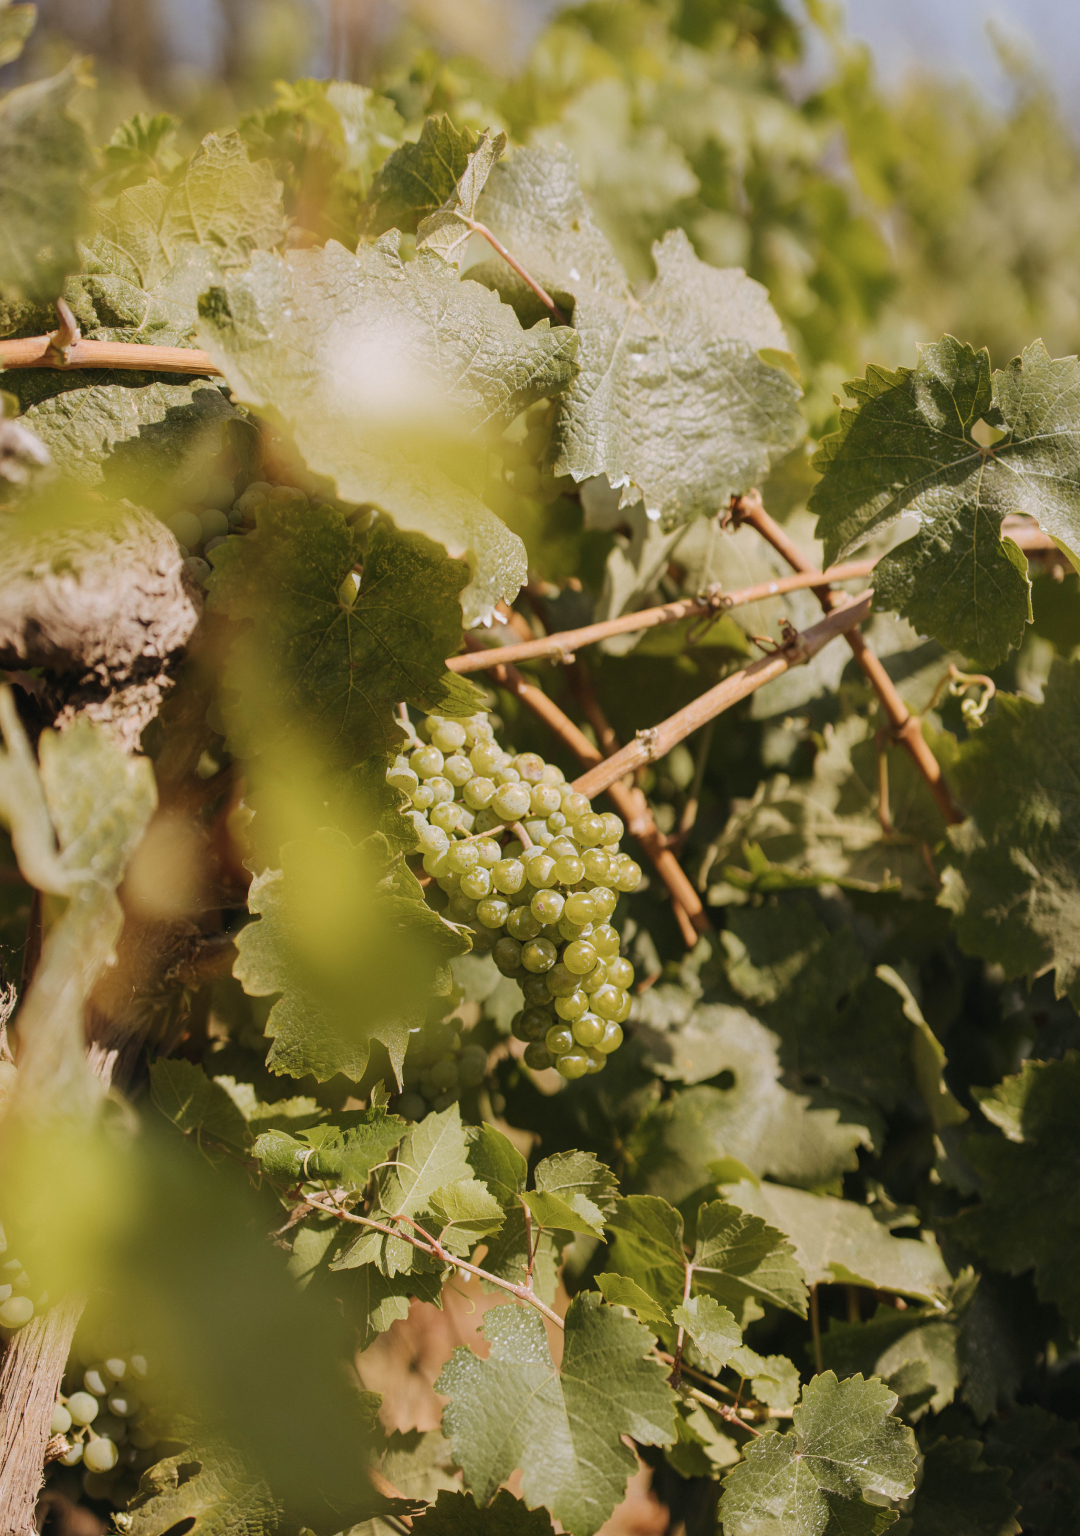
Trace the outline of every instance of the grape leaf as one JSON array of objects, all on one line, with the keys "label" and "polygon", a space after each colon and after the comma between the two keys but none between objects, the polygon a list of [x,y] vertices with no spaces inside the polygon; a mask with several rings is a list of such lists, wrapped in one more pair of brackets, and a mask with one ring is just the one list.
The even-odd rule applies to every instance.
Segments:
[{"label": "grape leaf", "polygon": [[261,919],[240,931],[234,973],[250,996],[282,995],[271,1009],[265,1028],[273,1042],[266,1062],[271,1071],[302,1077],[310,1073],[321,1082],[339,1074],[358,1081],[366,1068],[371,1038],[386,1044],[395,1072],[400,1072],[409,1030],[422,1021],[437,969],[468,943],[424,903],[421,887],[409,871],[393,863],[385,874],[385,844],[377,838],[355,848],[341,832],[325,828],[308,840],[282,847],[282,869],[265,871],[251,883],[248,908]]},{"label": "grape leaf", "polygon": [[417,230],[417,247],[432,251],[445,261],[456,266],[460,264],[471,236],[476,214],[476,203],[493,167],[505,150],[507,140],[504,132],[491,137],[486,131],[480,135],[475,147],[469,155],[466,169],[458,181],[453,191],[440,208],[422,221]]},{"label": "grape leaf", "polygon": [[841,1378],[857,1374],[880,1377],[903,1401],[905,1413],[913,1420],[928,1412],[938,1413],[953,1400],[959,1381],[956,1323],[909,1310],[903,1313],[881,1305],[871,1321],[845,1324],[833,1319],[821,1342],[822,1362]]},{"label": "grape leaf", "polygon": [[839,1383],[832,1372],[817,1377],[804,1390],[791,1433],[765,1435],[746,1448],[746,1459],[726,1476],[720,1510],[724,1531],[734,1537],[757,1533],[881,1532],[886,1527],[876,1522],[891,1513],[863,1499],[864,1494],[895,1501],[905,1499],[914,1489],[917,1450],[911,1430],[890,1416],[897,1399],[882,1383],[857,1377]]},{"label": "grape leaf", "polygon": [[411,1530],[418,1534],[429,1534],[433,1537],[452,1537],[455,1533],[467,1537],[484,1537],[484,1533],[497,1537],[545,1537],[554,1530],[546,1516],[540,1511],[532,1511],[506,1489],[499,1489],[489,1505],[479,1506],[470,1494],[455,1490],[441,1490],[434,1505],[412,1519]]},{"label": "grape leaf", "polygon": [[126,1509],[123,1529],[134,1537],[169,1530],[178,1525],[191,1534],[256,1534],[277,1530],[283,1511],[265,1481],[233,1449],[220,1442],[198,1442],[154,1464],[141,1475],[137,1491]]},{"label": "grape leaf", "polygon": [[622,1497],[637,1463],[620,1438],[626,1434],[645,1445],[669,1445],[675,1438],[674,1396],[661,1363],[646,1359],[653,1338],[641,1324],[604,1305],[596,1293],[582,1292],[572,1301],[566,1315],[563,1361],[557,1370],[551,1359],[542,1321],[530,1308],[498,1306],[484,1314],[484,1331],[492,1347],[485,1362],[463,1347],[456,1350],[435,1385],[450,1398],[443,1422],[468,1487],[479,1503],[485,1503],[518,1466],[522,1469],[521,1493],[530,1509],[543,1504],[569,1531],[595,1533]]},{"label": "grape leaf", "polygon": [[163,1059],[152,1064],[150,1071],[151,1095],[158,1109],[184,1132],[205,1133],[232,1146],[246,1148],[252,1140],[247,1124],[241,1112],[225,1089],[207,1076],[200,1066],[180,1059]]},{"label": "grape leaf", "polygon": [[1076,1245],[1080,1242],[1080,1202],[1077,1198],[1077,1140],[1076,1109],[1080,1087],[1080,1055],[1071,1052],[1063,1061],[1025,1062],[1022,1072],[993,1089],[974,1091],[985,1116],[1005,1133],[1004,1137],[974,1136],[965,1141],[965,1155],[983,1177],[982,1202],[954,1219],[957,1236],[999,1269],[1015,1275],[1033,1267],[1038,1295],[1056,1304],[1074,1327],[1080,1325],[1080,1279],[1075,1262]]},{"label": "grape leaf", "polygon": [[1013,1406],[1007,1415],[989,1424],[982,1456],[989,1465],[1010,1470],[1010,1490],[1020,1502],[1023,1526],[1030,1531],[1067,1531],[1080,1523],[1080,1465],[1075,1454],[1080,1443],[1080,1431],[1074,1423],[1056,1416],[1035,1405]]},{"label": "grape leaf", "polygon": [[[534,1184],[542,1205],[548,1201],[548,1210],[572,1213],[578,1231],[584,1218],[591,1224],[601,1226],[603,1214],[610,1210],[619,1190],[613,1173],[589,1153],[574,1150],[541,1160],[535,1168]],[[528,1269],[530,1236],[525,1224],[524,1208],[517,1198],[525,1187],[524,1169],[515,1164],[511,1199],[507,1201],[507,1219],[501,1231],[490,1241],[483,1265],[495,1275],[521,1284]],[[531,1234],[534,1256],[533,1284],[543,1300],[554,1300],[558,1263],[572,1229],[545,1226]],[[481,1178],[488,1177],[475,1151],[471,1154]]]},{"label": "grape leaf", "polygon": [[428,253],[407,264],[399,257],[396,236],[388,236],[352,255],[334,242],[324,249],[290,252],[285,259],[257,252],[248,271],[229,277],[201,300],[200,339],[240,400],[286,425],[310,468],[333,479],[340,497],[380,507],[402,528],[426,533],[469,564],[474,579],[462,599],[467,624],[488,615],[499,596],[514,597],[525,577],[523,546],[473,494],[438,467],[448,439],[462,442],[482,427],[503,427],[530,402],[563,389],[575,371],[576,336],[542,326],[525,333],[509,309],[474,284],[461,284],[454,269]]},{"label": "grape leaf", "polygon": [[0,98],[0,299],[51,303],[61,290],[66,274],[77,266],[76,239],[89,214],[81,178],[94,162],[84,128],[71,111],[76,93],[89,83],[83,61],[75,60],[56,76],[17,87]]},{"label": "grape leaf", "polygon": [[1020,1509],[1009,1488],[1009,1470],[1004,1467],[990,1467],[983,1460],[981,1443],[972,1439],[941,1436],[926,1449],[922,1475],[911,1513],[908,1529],[912,1534],[932,1534],[937,1537],[1011,1533],[1020,1531],[1014,1520]]},{"label": "grape leaf", "polygon": [[940,1303],[951,1284],[950,1275],[933,1240],[898,1239],[891,1236],[867,1208],[852,1202],[770,1184],[755,1185],[745,1181],[724,1188],[729,1199],[749,1212],[755,1212],[789,1238],[809,1285],[842,1281]]},{"label": "grape leaf", "polygon": [[[409,1315],[411,1300],[415,1298],[438,1307],[442,1306],[442,1273],[423,1273],[418,1271],[389,1278],[383,1274],[375,1263],[367,1263],[354,1267],[349,1267],[341,1279],[346,1282],[343,1292],[346,1314],[359,1332],[358,1348],[363,1350],[397,1321],[406,1319]],[[337,1272],[342,1269],[336,1258],[331,1260],[330,1269]]]},{"label": "grape leaf", "polygon": [[668,1316],[639,1284],[628,1277],[613,1273],[599,1273],[594,1278],[598,1288],[605,1299],[610,1304],[630,1308],[643,1323],[669,1323]]},{"label": "grape leaf", "polygon": [[363,1189],[373,1168],[399,1143],[405,1130],[405,1122],[378,1109],[318,1124],[292,1135],[280,1127],[263,1132],[257,1137],[252,1151],[270,1177],[292,1184],[308,1179],[330,1179],[337,1185]]},{"label": "grape leaf", "polygon": [[[1075,405],[1080,369],[1075,359],[1052,360],[1040,341],[991,377],[989,356],[948,338],[920,349],[917,369],[869,370],[865,379],[844,386],[856,405],[842,411],[840,431],[825,440],[814,463],[824,474],[810,501],[829,563],[908,511],[924,522],[917,536],[892,550],[874,572],[879,603],[897,605],[919,628],[993,666],[1019,641],[1031,614],[1028,582],[1022,552],[1000,536],[1001,519],[1011,512],[1031,513],[1045,531],[1074,549],[1080,539],[1080,505],[1075,488],[1079,444]],[[971,432],[982,421],[1005,435],[984,449]]]},{"label": "grape leaf", "polygon": [[504,1208],[479,1179],[458,1178],[432,1192],[428,1205],[437,1220],[439,1240],[451,1251],[467,1255],[479,1240],[495,1234],[504,1222]]},{"label": "grape leaf", "polygon": [[[322,761],[341,768],[400,749],[402,734],[392,709],[401,698],[423,709],[472,714],[483,702],[476,688],[445,668],[445,659],[460,647],[461,613],[458,597],[468,572],[423,536],[377,527],[366,549],[341,512],[326,505],[313,509],[277,502],[257,510],[257,528],[243,539],[231,539],[217,551],[209,586],[211,608],[235,621],[250,621],[234,641],[227,678],[236,695],[225,704],[230,750],[246,758],[294,738],[323,741]],[[351,602],[341,596],[342,582],[362,558],[363,572],[359,592]]]},{"label": "grape leaf", "polygon": [[545,1228],[556,1228],[575,1233],[581,1233],[599,1238],[603,1237],[603,1214],[584,1197],[580,1195],[572,1197],[571,1201],[565,1201],[560,1196],[541,1191],[523,1193],[522,1200],[529,1210],[535,1222]]},{"label": "grape leaf", "polygon": [[33,28],[36,18],[36,5],[27,3],[10,4],[10,0],[0,0],[0,66],[14,61],[21,53],[26,40]]},{"label": "grape leaf", "polygon": [[1030,981],[1053,967],[1056,993],[1080,1005],[1080,804],[1076,789],[1080,761],[1080,665],[1054,661],[1041,706],[1020,696],[998,695],[994,717],[960,747],[952,775],[958,797],[972,818],[951,834],[954,862],[944,871],[940,902],[954,913],[957,937],[964,949],[1002,966],[1007,977],[1026,976]]},{"label": "grape leaf", "polygon": [[425,217],[432,215],[452,197],[459,182],[468,170],[469,158],[478,146],[478,137],[469,128],[458,128],[445,114],[426,118],[417,142],[404,144],[390,155],[382,165],[372,185],[365,217],[365,233],[372,238],[392,229],[413,233]]},{"label": "grape leaf", "polygon": [[742,1332],[730,1310],[708,1295],[690,1297],[672,1311],[672,1320],[677,1326],[684,1328],[698,1350],[708,1359],[710,1372],[716,1373],[724,1366],[741,1344]]},{"label": "grape leaf", "polygon": [[[683,231],[670,231],[653,249],[657,278],[640,296],[634,293],[613,250],[596,227],[578,185],[573,160],[566,151],[518,150],[510,162],[494,168],[477,206],[477,214],[543,286],[573,312],[581,372],[559,402],[554,432],[554,471],[580,480],[604,474],[628,506],[642,497],[650,515],[669,527],[721,509],[766,472],[771,455],[793,445],[799,435],[798,388],[780,360],[788,345],[763,288],[736,269],[720,271],[699,261]],[[471,269],[513,300],[524,286],[508,266],[489,264]]]},{"label": "grape leaf", "polygon": [[745,1378],[750,1378],[752,1395],[771,1408],[790,1414],[799,1396],[800,1380],[798,1371],[789,1358],[779,1355],[761,1356],[747,1346],[741,1346],[732,1352],[727,1365]]}]

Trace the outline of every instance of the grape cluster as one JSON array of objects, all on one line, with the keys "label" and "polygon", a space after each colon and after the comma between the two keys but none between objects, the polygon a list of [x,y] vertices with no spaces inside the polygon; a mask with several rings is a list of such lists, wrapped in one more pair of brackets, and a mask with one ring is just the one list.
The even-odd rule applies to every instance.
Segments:
[{"label": "grape cluster", "polygon": [[641,881],[641,869],[618,849],[624,825],[616,815],[594,813],[588,799],[568,785],[562,772],[533,753],[513,754],[501,750],[485,715],[456,719],[431,714],[422,727],[424,736],[408,757],[400,756],[387,775],[389,782],[408,795],[425,868],[446,896],[445,916],[472,930],[474,950],[491,953],[498,969],[521,984],[526,1006],[513,1020],[513,1034],[526,1043],[525,1062],[536,1070],[553,1066],[568,1080],[601,1071],[622,1040],[622,1024],[629,1015],[633,966],[620,953],[620,937],[609,922],[621,893],[635,890]]},{"label": "grape cluster", "polygon": [[48,1293],[43,1291],[36,1295],[34,1285],[21,1260],[7,1257],[7,1241],[2,1224],[0,1227],[0,1339],[6,1339],[29,1323],[36,1313],[45,1311],[48,1306]]},{"label": "grape cluster", "polygon": [[186,569],[200,584],[204,584],[212,569],[207,556],[231,535],[243,534],[255,526],[255,514],[259,508],[276,501],[303,508],[313,505],[305,491],[297,487],[258,481],[250,483],[239,497],[235,497],[233,482],[226,475],[205,476],[206,488],[198,487],[202,504],[180,509],[165,521],[177,540]]},{"label": "grape cluster", "polygon": [[79,1345],[69,1360],[62,1391],[55,1406],[51,1423],[51,1435],[64,1437],[66,1448],[57,1459],[62,1467],[83,1466],[83,1489],[92,1499],[115,1497],[115,1482],[127,1472],[136,1478],[162,1455],[155,1448],[161,1438],[148,1402],[150,1367],[146,1357],[138,1353],[98,1355],[96,1345]]},{"label": "grape cluster", "polygon": [[463,1021],[453,1018],[446,1021],[430,1022],[419,1030],[412,1032],[403,1067],[404,1092],[398,1103],[398,1112],[407,1119],[420,1120],[430,1110],[444,1111],[458,1099],[462,1091],[478,1087],[486,1075],[487,1051],[482,1045],[462,1040]]}]

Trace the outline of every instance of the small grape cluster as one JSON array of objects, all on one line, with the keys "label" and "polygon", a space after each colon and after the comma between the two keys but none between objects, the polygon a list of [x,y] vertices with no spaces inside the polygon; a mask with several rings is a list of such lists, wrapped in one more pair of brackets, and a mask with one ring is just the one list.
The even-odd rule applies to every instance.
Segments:
[{"label": "small grape cluster", "polygon": [[66,1448],[57,1459],[62,1467],[83,1466],[83,1490],[93,1499],[114,1497],[116,1481],[126,1472],[136,1477],[160,1458],[154,1449],[161,1439],[148,1401],[150,1368],[147,1358],[139,1353],[109,1354],[90,1360],[97,1352],[83,1347],[73,1351],[64,1380],[64,1388],[53,1410],[51,1434],[64,1437]]},{"label": "small grape cluster", "polygon": [[561,771],[532,752],[514,755],[499,748],[486,715],[456,719],[430,714],[421,728],[428,741],[419,741],[408,758],[400,756],[386,778],[408,796],[425,869],[446,895],[445,917],[472,929],[474,950],[491,953],[500,972],[520,982],[527,1006],[513,1020],[513,1034],[526,1044],[525,1062],[535,1070],[553,1066],[568,1080],[601,1071],[623,1039],[622,1024],[629,1015],[634,968],[620,953],[620,936],[609,922],[621,893],[635,891],[643,875],[637,864],[618,850],[624,823],[612,813],[595,814],[588,799],[568,785]]},{"label": "small grape cluster", "polygon": [[28,1324],[35,1315],[46,1310],[48,1306],[48,1294],[42,1290],[36,1297],[34,1285],[21,1260],[15,1257],[7,1258],[7,1241],[2,1224],[0,1226],[0,1339],[9,1338]]},{"label": "small grape cluster", "polygon": [[462,1020],[453,1018],[446,1021],[430,1022],[421,1029],[412,1033],[403,1066],[404,1091],[398,1103],[398,1113],[410,1120],[420,1120],[430,1110],[444,1111],[458,1099],[462,1091],[478,1087],[486,1075],[487,1051],[481,1044],[462,1041]]},{"label": "small grape cluster", "polygon": [[312,504],[306,492],[297,487],[260,481],[250,483],[239,497],[235,497],[233,482],[225,476],[210,475],[202,498],[202,505],[185,508],[172,514],[165,522],[178,542],[185,567],[193,578],[203,586],[210,573],[212,564],[205,558],[230,536],[243,534],[255,527],[255,513],[261,507],[277,501],[304,508]]}]

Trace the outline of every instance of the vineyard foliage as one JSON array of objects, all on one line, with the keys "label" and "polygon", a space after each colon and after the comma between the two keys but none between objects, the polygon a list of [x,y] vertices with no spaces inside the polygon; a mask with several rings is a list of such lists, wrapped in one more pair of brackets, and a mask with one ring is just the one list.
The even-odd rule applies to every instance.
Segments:
[{"label": "vineyard foliage", "polygon": [[[514,79],[423,49],[368,84],[299,80],[195,143],[171,116],[139,114],[96,145],[93,72],[79,59],[0,98],[0,805],[7,850],[0,893],[0,1423],[0,1491],[23,1465],[49,1500],[82,1503],[119,1533],[622,1531],[635,1475],[671,1530],[729,1533],[1067,1533],[1080,1522],[1080,799],[1080,373],[1068,320],[1079,179],[1051,107],[1026,77],[1010,122],[920,86],[888,104],[822,5],[807,8],[834,65],[830,84],[798,103],[790,81],[805,38],[775,0],[597,0],[556,17]],[[393,1340],[422,1339],[423,1409],[386,1376]],[[0,1],[0,63],[17,59],[32,30],[33,7]],[[1034,235],[1000,188],[1066,210]],[[1008,259],[965,236],[1008,208]],[[830,580],[782,585],[801,568],[858,563]],[[627,775],[604,767],[622,743],[638,754]],[[840,611],[869,588],[861,634]],[[524,644],[520,670],[481,652]],[[902,210],[899,255],[881,231]]]}]

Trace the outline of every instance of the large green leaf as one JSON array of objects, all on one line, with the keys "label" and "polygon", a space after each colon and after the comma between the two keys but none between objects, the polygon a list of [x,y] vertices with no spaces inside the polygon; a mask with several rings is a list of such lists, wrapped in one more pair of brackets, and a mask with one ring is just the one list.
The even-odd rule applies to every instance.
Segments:
[{"label": "large green leaf", "polygon": [[142,1473],[137,1490],[125,1514],[124,1530],[136,1536],[170,1530],[178,1525],[191,1534],[258,1534],[276,1530],[283,1511],[265,1481],[236,1451],[220,1442],[199,1441],[158,1462]]},{"label": "large green leaf", "polygon": [[290,252],[285,259],[257,253],[250,268],[211,290],[201,303],[200,337],[239,400],[285,424],[311,469],[334,479],[340,497],[374,505],[390,515],[400,528],[425,533],[468,562],[473,579],[462,600],[468,624],[488,615],[499,597],[513,598],[525,577],[523,546],[474,494],[439,466],[450,455],[451,464],[478,429],[503,427],[528,403],[565,387],[575,372],[576,336],[542,326],[525,333],[510,309],[475,285],[460,283],[455,270],[430,253],[404,264],[394,235],[352,254],[332,241],[325,249]]},{"label": "large green leaf", "polygon": [[1080,664],[1054,662],[1041,706],[1019,696],[998,695],[993,718],[962,745],[952,776],[960,802],[971,814],[971,820],[952,833],[955,863],[944,872],[941,902],[956,914],[956,931],[962,947],[1001,966],[1008,977],[1025,976],[1030,980],[1053,967],[1056,992],[1080,1004],[1080,797],[1077,793],[1080,747]]},{"label": "large green leaf", "polygon": [[424,218],[435,213],[453,195],[457,185],[468,169],[469,156],[477,147],[478,137],[468,128],[458,128],[445,114],[426,118],[417,142],[404,144],[390,155],[379,170],[371,189],[365,221],[368,236],[380,235],[391,228],[413,233]]},{"label": "large green leaf", "polygon": [[755,1212],[789,1238],[809,1284],[847,1282],[941,1303],[952,1281],[934,1240],[895,1239],[864,1205],[771,1184],[755,1185],[745,1181],[725,1188],[729,1199],[750,1212]]},{"label": "large green leaf", "polygon": [[252,1139],[244,1116],[226,1090],[207,1075],[199,1065],[179,1059],[172,1060],[163,1058],[152,1065],[150,1071],[151,1094],[158,1109],[185,1133],[207,1134],[232,1146],[246,1148]]},{"label": "large green leaf", "polygon": [[[738,269],[718,270],[698,260],[684,232],[671,230],[652,250],[658,276],[642,294],[635,294],[612,248],[593,222],[568,151],[528,149],[493,169],[476,212],[528,271],[573,314],[581,373],[560,400],[555,427],[555,471],[581,480],[603,473],[628,505],[642,498],[650,515],[668,527],[717,511],[766,473],[771,455],[792,446],[799,434],[798,389],[777,354],[786,355],[787,341],[763,289]],[[473,271],[529,311],[537,302],[507,265],[488,262]]]},{"label": "large green leaf", "polygon": [[662,1364],[647,1359],[653,1338],[642,1325],[604,1304],[596,1293],[580,1293],[567,1310],[561,1368],[552,1363],[541,1318],[527,1307],[508,1306],[491,1309],[484,1315],[484,1330],[492,1350],[484,1362],[467,1349],[457,1349],[435,1385],[450,1398],[443,1422],[468,1487],[480,1504],[486,1503],[516,1468],[521,1468],[523,1497],[530,1508],[542,1505],[571,1532],[593,1533],[602,1525],[621,1498],[637,1463],[620,1437],[629,1435],[643,1445],[666,1445],[675,1440],[675,1399]]},{"label": "large green leaf", "polygon": [[77,265],[76,240],[87,220],[88,206],[81,180],[93,161],[85,130],[71,110],[76,92],[86,83],[82,62],[75,60],[56,76],[15,88],[0,99],[0,300],[52,303],[59,296],[65,276]]},{"label": "large green leaf", "polygon": [[[321,740],[323,762],[342,769],[398,749],[403,735],[392,711],[402,698],[422,709],[470,714],[483,702],[475,688],[446,669],[445,658],[459,649],[461,632],[460,592],[468,572],[424,536],[378,527],[366,547],[341,513],[326,505],[313,509],[278,502],[259,509],[254,532],[229,541],[217,553],[209,586],[211,608],[235,621],[248,621],[235,640],[229,666],[235,701],[227,706],[231,750],[246,757],[293,740]],[[346,576],[363,559],[361,590],[352,601],[341,593]]]},{"label": "large green leaf", "polygon": [[1004,1137],[971,1137],[964,1146],[966,1155],[983,1177],[981,1203],[955,1219],[958,1235],[999,1269],[1018,1274],[1033,1267],[1039,1296],[1056,1304],[1074,1327],[1080,1326],[1080,1274],[1074,1259],[1080,1242],[1080,1188],[1077,1181],[1080,1152],[1076,1112],[1080,1090],[1080,1056],[1071,1052],[1063,1061],[1027,1062],[1019,1075],[1007,1078],[993,1090],[975,1091],[984,1115],[1002,1130]]},{"label": "large green leaf", "polygon": [[821,1341],[822,1361],[841,1378],[857,1374],[879,1377],[898,1394],[909,1417],[915,1419],[929,1411],[937,1414],[952,1401],[958,1385],[957,1326],[954,1321],[909,1309],[903,1312],[882,1306],[870,1321],[842,1323],[834,1319]]},{"label": "large green leaf", "polygon": [[527,1228],[521,1195],[525,1186],[525,1166],[515,1160],[508,1171],[512,1178],[498,1175],[487,1150],[474,1143],[470,1156],[478,1174],[503,1199],[507,1212],[504,1228],[489,1242],[484,1264],[494,1275],[521,1284],[527,1274],[531,1243],[533,1258],[533,1283],[539,1295],[549,1302],[554,1299],[560,1258],[574,1231],[595,1231],[603,1226],[603,1215],[612,1209],[619,1190],[613,1173],[590,1153],[574,1150],[541,1160],[534,1171],[535,1196],[529,1203],[537,1214]]},{"label": "large green leaf", "polygon": [[823,1534],[827,1531],[863,1533],[882,1532],[895,1519],[879,1502],[904,1500],[914,1490],[917,1450],[911,1430],[890,1415],[897,1397],[880,1382],[856,1377],[841,1383],[828,1371],[806,1386],[790,1433],[765,1435],[746,1449],[746,1460],[727,1475],[719,1512],[728,1537],[748,1537],[752,1534]]},{"label": "large green leaf", "polygon": [[[915,536],[888,554],[874,572],[878,603],[902,611],[920,629],[992,666],[1019,642],[1031,612],[1024,558],[1014,544],[1000,538],[1001,520],[1006,514],[1024,512],[1035,516],[1043,529],[1072,549],[1080,543],[1080,498],[1076,490],[1080,448],[1080,367],[1075,358],[1053,360],[1039,341],[991,378],[989,356],[947,337],[921,349],[916,370],[869,370],[865,378],[845,386],[855,405],[842,411],[840,431],[825,440],[815,462],[824,477],[811,498],[828,562],[857,546],[905,512],[917,513],[923,525]],[[998,441],[985,447],[993,433],[972,432],[981,425],[995,429]]]}]

